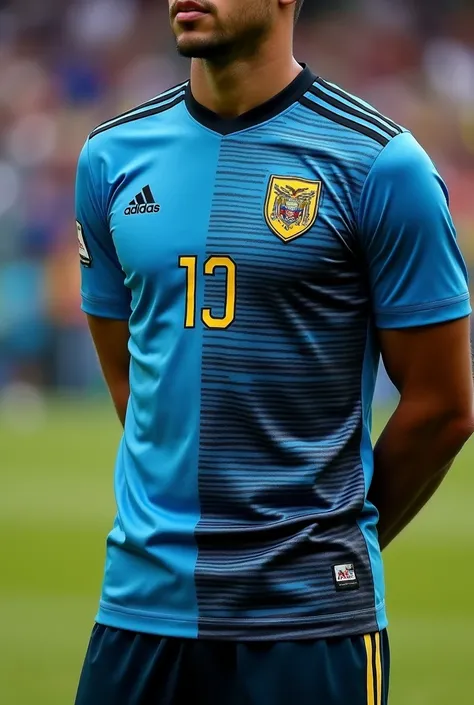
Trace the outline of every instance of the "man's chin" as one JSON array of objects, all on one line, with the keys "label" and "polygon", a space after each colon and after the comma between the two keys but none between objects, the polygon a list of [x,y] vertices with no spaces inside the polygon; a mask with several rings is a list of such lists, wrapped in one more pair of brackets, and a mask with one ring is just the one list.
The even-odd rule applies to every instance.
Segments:
[{"label": "man's chin", "polygon": [[213,42],[204,39],[180,37],[177,41],[177,49],[179,54],[185,58],[206,59],[210,60],[222,58],[228,54],[229,48],[221,43]]}]

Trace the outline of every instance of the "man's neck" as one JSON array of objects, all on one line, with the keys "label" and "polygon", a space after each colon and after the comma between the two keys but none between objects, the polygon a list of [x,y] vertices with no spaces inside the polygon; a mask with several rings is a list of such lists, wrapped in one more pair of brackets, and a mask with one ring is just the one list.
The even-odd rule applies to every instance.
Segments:
[{"label": "man's neck", "polygon": [[213,112],[224,118],[235,118],[264,103],[282,91],[295,79],[302,69],[290,53],[284,56],[267,56],[263,54],[247,59],[233,62],[223,67],[203,60],[193,60],[191,67],[191,86],[193,95],[196,101]]}]

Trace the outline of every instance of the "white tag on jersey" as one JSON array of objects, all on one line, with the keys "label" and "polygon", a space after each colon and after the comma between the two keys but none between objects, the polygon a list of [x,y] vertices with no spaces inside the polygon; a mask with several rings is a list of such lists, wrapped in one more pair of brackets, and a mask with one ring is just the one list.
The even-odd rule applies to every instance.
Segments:
[{"label": "white tag on jersey", "polygon": [[359,584],[354,565],[353,563],[337,565],[333,566],[334,577],[336,589],[340,590],[349,589],[355,589],[359,587]]},{"label": "white tag on jersey", "polygon": [[90,267],[92,263],[92,258],[87,248],[86,244],[82,225],[76,220],[77,233],[79,249],[79,254],[81,263],[85,266]]}]

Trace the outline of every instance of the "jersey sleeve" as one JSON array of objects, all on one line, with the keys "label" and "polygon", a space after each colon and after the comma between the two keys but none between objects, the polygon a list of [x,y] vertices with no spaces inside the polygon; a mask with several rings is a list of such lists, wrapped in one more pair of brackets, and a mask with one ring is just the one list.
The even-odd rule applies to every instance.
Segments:
[{"label": "jersey sleeve", "polygon": [[447,189],[427,154],[410,133],[403,133],[392,140],[379,155],[367,178],[362,192],[358,215],[358,231],[368,271],[375,322],[379,328],[405,328],[439,323],[467,316],[471,311],[469,297],[467,269],[456,240],[456,233],[449,210]]},{"label": "jersey sleeve", "polygon": [[81,286],[82,310],[89,314],[101,317],[127,320],[130,315],[130,291],[125,284],[125,275],[120,265],[102,205],[104,201],[98,178],[94,178],[94,174],[90,159],[88,139],[79,158],[76,182],[76,223],[81,265]]}]

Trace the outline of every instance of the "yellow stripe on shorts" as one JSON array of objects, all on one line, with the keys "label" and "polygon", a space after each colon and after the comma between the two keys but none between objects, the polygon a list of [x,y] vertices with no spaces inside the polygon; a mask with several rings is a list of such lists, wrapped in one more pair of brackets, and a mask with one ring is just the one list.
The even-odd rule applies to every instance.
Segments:
[{"label": "yellow stripe on shorts", "polygon": [[371,635],[364,635],[364,642],[366,651],[367,661],[367,705],[375,705],[375,685],[374,681],[373,658],[373,648],[372,639]]},{"label": "yellow stripe on shorts", "polygon": [[381,641],[380,632],[370,635],[365,635],[364,638],[367,660],[367,705],[382,705],[382,669],[381,646]]},{"label": "yellow stripe on shorts", "polygon": [[381,641],[380,632],[375,633],[375,657],[376,679],[376,705],[382,705],[382,670],[381,647]]}]

